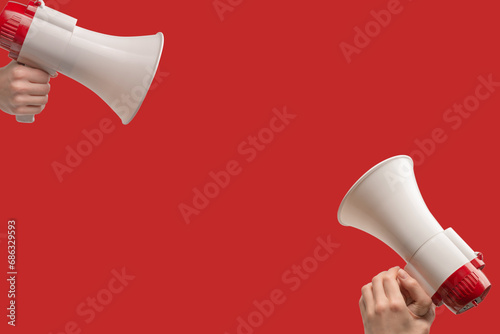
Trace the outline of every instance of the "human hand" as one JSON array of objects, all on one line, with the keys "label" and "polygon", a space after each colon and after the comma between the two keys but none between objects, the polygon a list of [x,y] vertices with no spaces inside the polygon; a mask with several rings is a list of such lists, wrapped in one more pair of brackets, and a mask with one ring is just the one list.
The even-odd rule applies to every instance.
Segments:
[{"label": "human hand", "polygon": [[360,309],[366,334],[426,334],[430,332],[430,328],[435,316],[435,306],[432,301],[415,279],[411,277],[403,270],[398,267],[394,267],[375,276],[371,282],[362,287],[362,295],[359,302]]},{"label": "human hand", "polygon": [[0,109],[8,114],[17,115],[32,115],[39,114],[45,107],[48,101],[48,94],[50,90],[50,75],[44,71],[26,66],[21,65],[13,61],[6,66],[0,69]]}]

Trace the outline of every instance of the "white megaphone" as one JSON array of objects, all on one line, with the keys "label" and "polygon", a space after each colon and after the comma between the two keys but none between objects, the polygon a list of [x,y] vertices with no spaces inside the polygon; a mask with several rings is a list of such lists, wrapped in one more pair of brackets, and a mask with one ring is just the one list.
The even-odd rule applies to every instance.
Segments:
[{"label": "white megaphone", "polygon": [[372,168],[355,183],[343,199],[338,212],[338,220],[342,225],[354,227],[366,232],[381,240],[399,254],[407,263],[405,270],[418,281],[437,306],[444,303],[454,314],[459,314],[479,304],[487,295],[492,286],[482,271],[484,264],[482,254],[474,252],[458,234],[451,228],[444,230],[429,211],[419,191],[413,171],[413,162],[409,156],[395,156],[380,163]]},{"label": "white megaphone", "polygon": [[[137,37],[119,37],[101,34],[78,27],[76,19],[45,6],[44,1],[30,1],[28,5],[9,1],[0,16],[0,47],[9,51],[9,57],[25,65],[43,70],[52,75],[58,72],[67,76],[89,88],[108,104],[121,119],[124,124],[129,124],[139,109],[148,91],[156,73],[163,48],[163,34]],[[19,122],[30,123],[34,121],[34,115],[15,116]]]}]

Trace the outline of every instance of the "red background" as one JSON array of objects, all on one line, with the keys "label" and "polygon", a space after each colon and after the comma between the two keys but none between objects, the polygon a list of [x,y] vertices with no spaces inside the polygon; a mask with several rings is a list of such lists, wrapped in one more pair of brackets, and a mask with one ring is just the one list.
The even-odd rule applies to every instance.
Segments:
[{"label": "red background", "polygon": [[[243,1],[220,20],[211,1],[101,1],[51,0],[46,4],[78,19],[78,26],[112,35],[150,35],[162,30],[166,40],[160,68],[164,80],[149,94],[135,119],[126,127],[94,93],[63,76],[53,79],[49,105],[33,125],[17,124],[11,115],[0,114],[1,169],[0,234],[6,233],[8,219],[17,219],[18,245],[17,328],[6,325],[7,286],[4,279],[0,285],[2,312],[1,332],[60,334],[69,321],[75,321],[84,333],[236,333],[237,319],[254,311],[253,300],[266,300],[273,289],[285,290],[286,300],[254,333],[362,333],[358,304],[360,288],[379,272],[405,263],[385,244],[357,230],[339,225],[336,216],[338,206],[347,190],[369,167],[395,154],[416,154],[418,140],[428,140],[433,129],[442,128],[448,140],[438,144],[415,168],[417,180],[430,210],[445,228],[452,226],[472,247],[485,253],[485,273],[494,285],[499,280],[500,268],[497,234],[498,160],[500,91],[494,93],[455,131],[442,118],[446,110],[475,92],[479,74],[500,81],[498,4],[494,1],[476,2],[401,0],[403,10],[348,64],[339,47],[341,42],[353,44],[355,26],[362,27],[373,19],[369,11],[387,8],[388,1]],[[477,309],[456,316],[441,308],[433,327],[433,333],[467,333],[496,327],[496,287]],[[177,207],[180,203],[192,204],[194,187],[200,188],[210,181],[209,172],[222,170],[229,160],[241,161],[242,172],[187,225]],[[74,148],[85,138],[81,131],[96,129],[103,118],[110,118],[116,127],[72,173],[65,173],[61,183],[52,168],[53,161],[64,163],[67,145]],[[341,246],[294,293],[282,282],[281,275],[313,253],[319,238],[329,236]],[[238,145],[270,124],[273,108],[284,109],[298,116],[249,164],[238,153]],[[136,276],[89,325],[75,312],[78,305],[108,286],[114,268]],[[9,62],[6,51],[1,54],[3,65]]]}]

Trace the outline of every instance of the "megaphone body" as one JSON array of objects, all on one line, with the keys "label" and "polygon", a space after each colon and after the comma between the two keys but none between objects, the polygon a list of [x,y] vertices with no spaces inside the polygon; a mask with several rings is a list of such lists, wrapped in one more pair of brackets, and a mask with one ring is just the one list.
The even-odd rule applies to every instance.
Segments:
[{"label": "megaphone body", "polygon": [[372,235],[384,242],[400,255],[407,263],[405,270],[417,280],[436,305],[445,304],[453,313],[458,314],[478,305],[486,296],[492,286],[482,271],[484,264],[482,254],[473,251],[463,239],[451,228],[444,230],[428,209],[419,191],[413,170],[413,161],[408,156],[396,156],[380,163],[363,175],[352,187],[343,199],[338,212],[338,220],[342,225],[355,227]]},{"label": "megaphone body", "polygon": [[[163,47],[163,34],[135,37],[119,37],[102,34],[78,27],[76,19],[45,6],[43,1],[30,1],[28,6],[9,1],[0,16],[0,46],[10,52],[9,57],[25,65],[43,70],[52,75],[58,72],[67,76],[89,88],[105,101],[121,119],[124,124],[128,124],[138,111],[149,89],[157,70]],[[17,117],[18,121],[31,122],[35,119],[31,115],[27,117]]]}]

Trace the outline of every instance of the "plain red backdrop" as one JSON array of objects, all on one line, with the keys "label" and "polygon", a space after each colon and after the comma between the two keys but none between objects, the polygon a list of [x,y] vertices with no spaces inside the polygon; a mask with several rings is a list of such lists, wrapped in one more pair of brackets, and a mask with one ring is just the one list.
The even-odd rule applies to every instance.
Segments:
[{"label": "plain red backdrop", "polygon": [[[415,168],[417,180],[429,208],[444,228],[452,226],[474,249],[484,252],[487,276],[495,286],[500,273],[498,240],[498,159],[500,91],[494,93],[455,131],[442,119],[446,110],[475,92],[480,74],[500,82],[498,2],[401,1],[402,11],[347,63],[339,43],[354,44],[355,28],[374,20],[371,12],[386,9],[389,1],[221,1],[235,5],[220,18],[211,1],[102,1],[51,0],[46,4],[78,19],[78,26],[111,35],[130,36],[165,33],[165,47],[159,70],[163,81],[149,94],[135,119],[126,127],[93,92],[63,76],[53,79],[49,105],[33,125],[17,124],[12,116],[0,114],[1,171],[0,234],[5,233],[8,219],[16,218],[18,229],[17,327],[11,329],[4,314],[0,326],[2,333],[62,333],[67,323],[74,321],[84,333],[237,333],[238,317],[246,318],[256,309],[252,302],[266,299],[275,288],[285,292],[286,298],[254,333],[363,333],[358,306],[360,288],[379,272],[405,263],[383,243],[357,230],[341,226],[336,219],[337,208],[346,191],[369,167],[395,154],[415,154],[416,141],[426,141],[434,129],[442,128],[448,140],[438,144]],[[456,317],[442,307],[433,326],[433,333],[468,333],[497,327],[496,286],[478,308]],[[178,209],[180,203],[192,204],[194,187],[202,188],[210,179],[209,172],[222,170],[231,159],[239,161],[243,170],[187,225]],[[74,148],[85,138],[81,131],[95,129],[105,117],[117,127],[60,183],[51,164],[64,161],[67,145]],[[297,117],[248,164],[237,147],[269,125],[274,109],[285,108]],[[329,237],[341,246],[292,292],[282,279],[283,273],[313,254],[319,237]],[[106,290],[116,268],[136,277],[88,324],[77,312],[78,305]],[[7,303],[7,286],[4,281],[0,284],[2,315]],[[9,62],[6,52],[2,52],[3,65]]]}]

